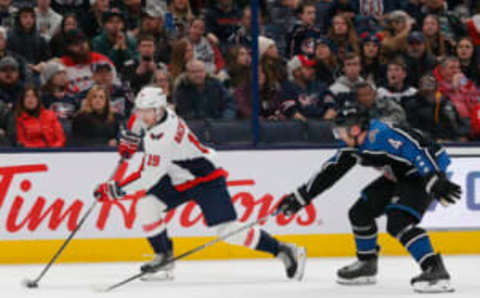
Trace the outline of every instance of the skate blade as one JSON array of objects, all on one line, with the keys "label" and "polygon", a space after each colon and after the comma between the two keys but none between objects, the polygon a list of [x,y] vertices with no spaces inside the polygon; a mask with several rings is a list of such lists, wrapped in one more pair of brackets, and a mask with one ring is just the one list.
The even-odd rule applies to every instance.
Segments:
[{"label": "skate blade", "polygon": [[421,282],[417,282],[412,285],[415,292],[420,293],[446,293],[453,292],[456,290],[451,285],[449,280],[438,280],[440,281],[432,282],[427,282],[429,281]]},{"label": "skate blade", "polygon": [[141,277],[140,280],[144,281],[145,282],[155,282],[166,281],[170,281],[174,279],[174,275],[173,272],[169,271],[158,271],[160,272],[150,273],[149,273]]},{"label": "skate blade", "polygon": [[303,279],[305,270],[306,262],[306,249],[303,247],[298,247],[296,251],[297,265],[297,269],[295,275],[291,278],[298,281],[300,281]]},{"label": "skate blade", "polygon": [[376,284],[377,280],[376,281],[376,276],[364,276],[360,277],[351,279],[347,279],[339,277],[337,277],[337,283],[343,285],[372,285]]}]

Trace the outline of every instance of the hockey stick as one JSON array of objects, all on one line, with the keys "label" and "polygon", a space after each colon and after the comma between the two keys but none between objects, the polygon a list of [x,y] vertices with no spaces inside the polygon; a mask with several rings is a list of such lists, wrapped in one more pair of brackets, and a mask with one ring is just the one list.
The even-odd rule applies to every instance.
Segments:
[{"label": "hockey stick", "polygon": [[[197,252],[207,248],[230,237],[235,235],[241,232],[249,229],[268,219],[270,216],[274,217],[282,211],[277,210],[276,211],[258,219],[237,229],[215,239],[194,248],[179,255],[169,259],[155,266],[155,269],[159,269],[167,265],[189,256]],[[149,273],[150,272],[140,272],[130,277],[103,290],[103,292],[108,292],[123,285],[140,278]]]},{"label": "hockey stick", "polygon": [[[95,199],[89,208],[79,222],[75,228],[70,234],[55,254],[36,279],[32,280],[27,279],[22,281],[22,284],[28,288],[37,288],[39,282],[58,258],[65,248],[73,238],[79,230],[98,203],[97,199]],[[120,173],[125,170],[126,163],[124,163],[124,158],[122,157],[116,167],[109,180],[115,180],[119,176],[121,176]]]}]

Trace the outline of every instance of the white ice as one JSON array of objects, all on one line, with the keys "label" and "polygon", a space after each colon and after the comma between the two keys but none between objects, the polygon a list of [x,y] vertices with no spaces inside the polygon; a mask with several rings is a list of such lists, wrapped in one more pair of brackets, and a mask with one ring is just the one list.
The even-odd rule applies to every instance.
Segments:
[{"label": "white ice", "polygon": [[243,298],[306,298],[310,297],[321,298],[327,297],[352,298],[380,298],[417,297],[480,298],[480,256],[445,256],[445,262],[452,276],[452,282],[456,288],[456,292],[451,294],[434,294],[422,295],[414,293],[409,284],[410,278],[418,273],[418,269],[411,259],[404,257],[382,257],[380,261],[378,284],[371,286],[342,286],[335,283],[335,273],[338,268],[350,262],[352,258],[310,258],[307,263],[305,279],[301,282],[287,281],[284,275],[283,267],[278,260],[270,259],[219,261],[186,261],[177,263],[175,281],[153,282],[135,281],[108,293],[103,293],[94,290],[115,283],[138,272],[139,263],[66,264],[54,265],[40,283],[39,288],[35,289],[24,288],[19,284],[23,278],[35,278],[44,266],[37,265],[0,266],[0,298],[28,297],[65,298],[108,297],[131,298],[169,298],[217,297],[226,298],[234,297]]}]

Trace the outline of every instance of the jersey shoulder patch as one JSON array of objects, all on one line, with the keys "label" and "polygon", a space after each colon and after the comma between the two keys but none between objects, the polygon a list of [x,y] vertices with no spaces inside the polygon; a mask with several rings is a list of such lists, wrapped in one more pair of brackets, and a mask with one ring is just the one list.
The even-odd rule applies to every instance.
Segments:
[{"label": "jersey shoulder patch", "polygon": [[391,138],[388,138],[388,142],[394,149],[398,150],[403,144],[403,142],[402,141]]}]

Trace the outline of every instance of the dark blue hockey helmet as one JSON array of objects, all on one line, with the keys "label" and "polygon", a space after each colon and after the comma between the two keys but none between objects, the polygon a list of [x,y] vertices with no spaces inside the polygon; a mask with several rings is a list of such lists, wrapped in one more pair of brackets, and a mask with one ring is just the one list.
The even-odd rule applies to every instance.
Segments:
[{"label": "dark blue hockey helmet", "polygon": [[364,130],[368,129],[371,117],[370,113],[368,109],[355,102],[346,101],[337,111],[337,115],[334,120],[334,127],[350,127],[354,125],[358,125]]}]

